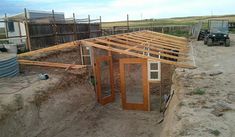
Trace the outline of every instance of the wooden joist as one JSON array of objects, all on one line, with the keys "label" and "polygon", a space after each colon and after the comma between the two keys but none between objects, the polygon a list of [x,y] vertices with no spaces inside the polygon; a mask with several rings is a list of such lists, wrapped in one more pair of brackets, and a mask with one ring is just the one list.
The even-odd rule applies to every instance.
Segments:
[{"label": "wooden joist", "polygon": [[116,46],[128,49],[132,48],[130,49],[141,52],[143,55],[144,51],[145,53],[149,53],[154,55],[158,55],[156,56],[160,55],[161,57],[165,57],[173,59],[175,59],[183,61],[189,60],[188,58],[175,56],[163,53],[162,51],[157,52],[150,50],[144,50],[146,49],[136,47],[130,46],[123,44],[116,43],[105,40],[97,39],[94,41],[97,42],[110,45],[112,46]]},{"label": "wooden joist", "polygon": [[108,38],[104,38],[118,43],[125,44],[127,44],[131,46],[135,46],[138,45],[138,47],[144,47],[142,48],[146,47],[145,44],[148,44],[150,50],[154,50],[161,51],[165,53],[176,54],[184,56],[186,56],[188,55],[183,52],[177,52],[179,51],[178,49],[176,50],[171,49],[171,48],[159,45],[157,46],[152,44],[147,41],[147,42],[138,41],[130,39],[123,39],[112,37],[106,37]]},{"label": "wooden joist", "polygon": [[117,53],[131,55],[131,56],[143,58],[152,60],[153,61],[160,61],[160,62],[173,65],[184,68],[194,68],[196,67],[191,65],[180,63],[173,61],[162,59],[160,59],[155,57],[147,56],[142,54],[134,53],[136,52],[131,52],[119,49],[106,46],[100,44],[96,44],[92,42],[84,40],[81,40],[80,43],[82,46],[87,46],[94,47],[110,51],[117,52]]},{"label": "wooden joist", "polygon": [[18,60],[18,62],[22,65],[27,65],[36,66],[47,67],[56,68],[69,69],[67,68],[72,69],[81,69],[86,67],[86,65],[82,65],[68,64],[61,63],[47,62],[36,61],[24,60]]},{"label": "wooden joist", "polygon": [[155,36],[151,34],[141,33],[141,35],[137,33],[132,33],[134,34],[128,34],[134,36],[135,36],[146,39],[151,39],[157,42],[167,44],[174,45],[178,47],[187,48],[188,43],[186,42],[177,41],[170,39],[166,39],[163,37],[161,37]]}]

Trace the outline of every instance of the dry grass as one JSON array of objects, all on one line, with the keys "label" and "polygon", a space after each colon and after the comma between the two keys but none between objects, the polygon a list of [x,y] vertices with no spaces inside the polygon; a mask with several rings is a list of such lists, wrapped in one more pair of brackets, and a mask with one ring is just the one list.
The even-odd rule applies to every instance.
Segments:
[{"label": "dry grass", "polygon": [[[137,20],[133,20],[129,22],[131,27],[149,26],[153,26],[160,25],[158,26],[165,25],[191,25],[198,22],[199,21],[203,21],[205,25],[204,25],[205,27],[208,21],[208,20],[215,19],[220,19],[232,21],[235,21],[235,15],[225,15],[221,16],[205,16],[187,17],[176,18],[162,19],[155,19]],[[115,22],[105,22],[101,25],[105,28],[116,26],[127,26],[127,22],[125,21],[119,21]]]}]

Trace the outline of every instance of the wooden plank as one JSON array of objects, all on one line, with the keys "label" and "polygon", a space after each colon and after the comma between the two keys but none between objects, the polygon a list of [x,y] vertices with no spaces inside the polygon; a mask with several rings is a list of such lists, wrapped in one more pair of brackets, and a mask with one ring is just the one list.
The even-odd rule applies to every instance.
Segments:
[{"label": "wooden plank", "polygon": [[87,67],[85,66],[87,65],[83,65],[67,64],[62,63],[46,62],[37,61],[23,60],[18,60],[18,62],[22,65],[26,65],[39,66],[46,67],[59,68],[68,69],[66,68],[75,69],[79,69]]},{"label": "wooden plank", "polygon": [[145,34],[140,35],[132,34],[130,34],[126,36],[130,36],[135,37],[142,39],[149,40],[151,40],[151,42],[158,43],[167,44],[169,46],[170,45],[172,47],[176,47],[184,49],[185,49],[189,48],[185,45],[187,44],[181,44],[173,42],[169,42],[165,40],[161,40],[155,37],[152,37],[144,35]]},{"label": "wooden plank", "polygon": [[189,42],[185,42],[177,41],[172,39],[168,39],[164,37],[160,36],[157,36],[155,35],[142,32],[140,34],[140,32],[138,33],[133,33],[128,35],[136,35],[144,37],[150,39],[152,39],[157,42],[161,42],[167,44],[171,44],[181,47],[187,47],[188,43]]},{"label": "wooden plank", "polygon": [[171,38],[176,39],[182,41],[186,41],[187,43],[187,38],[183,37],[178,37],[176,36],[163,33],[156,32],[145,30],[147,31],[143,31],[146,32],[151,33],[157,35],[159,35]]},{"label": "wooden plank", "polygon": [[151,33],[147,32],[135,32],[132,34],[145,35],[151,37],[157,38],[159,40],[166,42],[176,43],[182,45],[183,44],[184,45],[188,43],[187,41],[180,41],[180,40],[169,37],[168,37],[161,35]]},{"label": "wooden plank", "polygon": [[147,53],[151,53],[151,54],[159,56],[157,55],[160,55],[162,57],[167,57],[173,59],[181,60],[184,61],[189,60],[189,59],[182,57],[173,56],[168,54],[165,54],[161,51],[157,52],[149,50],[146,50],[142,48],[133,47],[128,45],[116,43],[104,40],[98,39],[96,39],[95,42],[98,42],[107,44],[120,47],[127,48],[127,49],[132,48],[132,50],[139,51],[143,53],[143,52]]},{"label": "wooden plank", "polygon": [[70,48],[78,46],[78,43],[76,42],[69,42],[67,43],[61,44],[45,48],[37,50],[36,50],[29,52],[23,53],[18,55],[18,57],[22,57],[31,56],[38,54],[42,54],[42,53],[54,51],[61,50],[66,48]]},{"label": "wooden plank", "polygon": [[173,65],[184,68],[196,68],[196,67],[192,65],[184,64],[176,62],[163,59],[155,58],[156,57],[144,56],[146,55],[131,52],[119,49],[116,49],[114,48],[101,45],[92,43],[93,42],[89,42],[85,40],[81,40],[80,43],[83,45],[88,46],[95,47],[106,50],[115,52],[120,53],[126,54],[129,55],[136,57],[149,59],[153,61],[159,61],[164,63]]},{"label": "wooden plank", "polygon": [[[140,35],[136,35],[130,34],[128,35],[124,35],[121,37],[126,37],[131,38],[137,40],[144,41],[142,42],[147,42],[148,41],[150,43],[157,44],[161,44],[168,47],[173,48],[182,49],[186,49],[189,47],[181,47],[181,46],[170,43],[168,43],[160,41],[150,41],[153,39],[146,37],[144,37]],[[119,37],[121,36],[116,36]]]},{"label": "wooden plank", "polygon": [[[176,47],[166,44],[158,43],[150,41],[149,43],[153,46],[157,47],[166,48],[170,50],[174,50],[179,51],[181,52],[186,50],[187,49],[182,49],[178,47]],[[149,41],[143,39],[130,36],[126,37],[122,36],[115,36],[115,38],[118,38],[127,40],[135,42],[144,43]]]},{"label": "wooden plank", "polygon": [[[133,46],[138,45],[139,47],[143,47],[143,48],[147,46],[143,45],[147,43],[148,42],[140,42],[129,40],[127,41],[125,40],[112,37],[107,37],[106,39],[112,40],[112,41],[120,43],[127,44]],[[181,56],[186,56],[188,55],[181,52],[177,52],[168,48],[165,48],[165,46],[159,46],[155,44],[154,45],[149,43],[148,44],[150,49],[156,50],[160,50],[166,53],[174,54],[183,55]]]}]

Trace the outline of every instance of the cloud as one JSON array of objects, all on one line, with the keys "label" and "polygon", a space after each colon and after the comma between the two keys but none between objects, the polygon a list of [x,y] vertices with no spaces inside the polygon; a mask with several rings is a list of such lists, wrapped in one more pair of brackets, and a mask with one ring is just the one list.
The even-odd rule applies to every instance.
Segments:
[{"label": "cloud", "polygon": [[86,18],[89,13],[92,18],[97,18],[102,15],[102,20],[106,21],[119,20],[126,20],[126,14],[129,14],[130,19],[141,19],[141,14],[145,18],[162,18],[184,16],[209,15],[210,15],[213,10],[214,14],[235,14],[235,8],[232,6],[235,5],[235,1],[233,0],[220,1],[208,0],[85,0],[87,1],[81,0],[72,0],[68,1],[64,0],[24,0],[20,1],[15,0],[15,2],[11,1],[4,1],[0,3],[0,13],[9,12],[13,13],[21,10],[22,13],[24,7],[28,9],[35,10],[45,10],[50,11],[53,9],[59,12],[64,12],[66,17],[72,17],[72,13],[75,13],[77,16],[77,18]]}]

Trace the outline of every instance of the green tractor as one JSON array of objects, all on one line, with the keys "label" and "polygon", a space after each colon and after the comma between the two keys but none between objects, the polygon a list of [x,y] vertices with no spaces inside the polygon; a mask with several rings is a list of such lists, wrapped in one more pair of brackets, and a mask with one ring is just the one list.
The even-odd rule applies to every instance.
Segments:
[{"label": "green tractor", "polygon": [[226,45],[224,46],[228,47],[230,46],[229,29],[229,24],[228,20],[209,20],[208,23],[209,29],[209,33],[205,36],[204,40],[204,44],[209,46],[218,45]]}]

